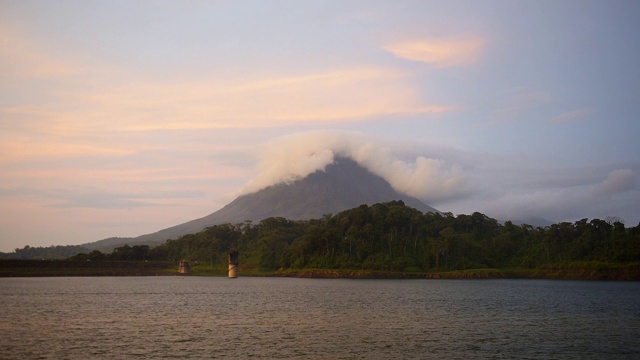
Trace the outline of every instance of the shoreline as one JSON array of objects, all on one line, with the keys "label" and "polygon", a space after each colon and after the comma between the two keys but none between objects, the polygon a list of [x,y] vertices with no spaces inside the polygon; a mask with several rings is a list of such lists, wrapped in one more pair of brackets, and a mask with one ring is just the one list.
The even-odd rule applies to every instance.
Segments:
[{"label": "shoreline", "polygon": [[640,281],[640,269],[631,270],[625,269],[604,270],[572,269],[561,270],[555,269],[473,269],[471,270],[461,270],[427,273],[384,272],[347,270],[305,270],[280,272],[263,276],[278,277],[323,278],[368,279],[479,279],[537,279],[570,280],[617,281]]},{"label": "shoreline", "polygon": [[[312,269],[261,271],[253,269],[240,269],[239,276],[254,277],[273,277],[367,279],[519,279],[593,280],[598,281],[640,281],[640,267],[635,264],[617,266],[589,267],[564,266],[530,269],[521,269],[517,268],[507,269],[486,268],[432,272],[398,272],[340,269]],[[177,265],[173,262],[117,261],[112,262],[102,261],[32,260],[0,260],[0,277],[52,277],[135,276],[226,276],[226,269],[204,266],[194,266],[191,274],[179,274]]]}]

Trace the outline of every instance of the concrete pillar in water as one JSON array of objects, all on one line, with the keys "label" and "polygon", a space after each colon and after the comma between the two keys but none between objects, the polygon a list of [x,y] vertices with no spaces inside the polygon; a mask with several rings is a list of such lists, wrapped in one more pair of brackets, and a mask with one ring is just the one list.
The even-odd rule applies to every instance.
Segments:
[{"label": "concrete pillar in water", "polygon": [[231,278],[236,278],[238,275],[239,254],[237,251],[236,251],[229,253],[229,260],[228,277]]},{"label": "concrete pillar in water", "polygon": [[184,274],[190,274],[191,270],[191,266],[190,262],[186,260],[182,260],[179,264],[179,273]]}]

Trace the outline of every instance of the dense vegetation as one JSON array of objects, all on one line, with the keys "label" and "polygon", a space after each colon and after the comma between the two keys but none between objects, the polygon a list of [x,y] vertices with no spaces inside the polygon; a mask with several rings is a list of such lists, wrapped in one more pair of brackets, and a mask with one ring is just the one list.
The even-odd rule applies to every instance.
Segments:
[{"label": "dense vegetation", "polygon": [[0,259],[21,259],[25,260],[58,259],[65,259],[76,254],[89,251],[88,249],[79,245],[58,246],[40,247],[32,247],[28,245],[23,248],[16,248],[14,252],[10,253],[4,253],[0,252]]},{"label": "dense vegetation", "polygon": [[227,224],[210,227],[199,233],[186,235],[176,240],[169,240],[163,245],[153,248],[146,246],[122,246],[107,256],[97,251],[79,255],[73,259],[150,260],[166,260],[176,262],[183,258],[221,268],[226,267],[228,252],[235,250],[239,251],[241,268],[265,271],[307,269],[342,269],[407,272],[425,272],[488,268],[521,268],[528,269],[574,263],[640,267],[640,226],[628,228],[619,220],[582,219],[573,223],[564,222],[544,228],[535,228],[529,225],[501,224],[496,220],[477,212],[470,215],[424,214],[397,201],[370,206],[364,205],[335,215],[307,221],[293,221],[282,218],[269,218],[257,223]]}]

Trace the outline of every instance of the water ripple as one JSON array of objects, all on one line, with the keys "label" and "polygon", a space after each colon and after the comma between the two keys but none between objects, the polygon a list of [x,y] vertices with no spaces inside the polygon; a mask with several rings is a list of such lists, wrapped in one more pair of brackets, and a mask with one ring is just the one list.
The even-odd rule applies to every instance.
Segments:
[{"label": "water ripple", "polygon": [[0,333],[0,359],[67,359],[106,358],[166,359],[183,358],[334,359],[513,359],[595,359],[608,358],[631,359],[640,357],[640,283],[518,280],[357,280],[331,279],[239,278],[235,280],[213,277],[137,277],[133,278],[64,278],[0,279]]}]

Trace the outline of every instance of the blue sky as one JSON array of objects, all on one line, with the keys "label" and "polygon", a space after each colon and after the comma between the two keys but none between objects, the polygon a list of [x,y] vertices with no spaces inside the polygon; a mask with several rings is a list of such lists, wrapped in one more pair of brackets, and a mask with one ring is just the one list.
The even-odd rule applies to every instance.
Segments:
[{"label": "blue sky", "polygon": [[421,198],[436,208],[456,214],[478,211],[500,219],[523,219],[533,216],[561,221],[618,216],[630,227],[640,222],[639,96],[640,92],[640,4],[636,1],[111,1],[0,1],[0,252],[18,247],[84,243],[112,236],[138,236],[206,215],[229,203],[238,194],[320,169],[337,154],[349,154],[401,190]]}]

